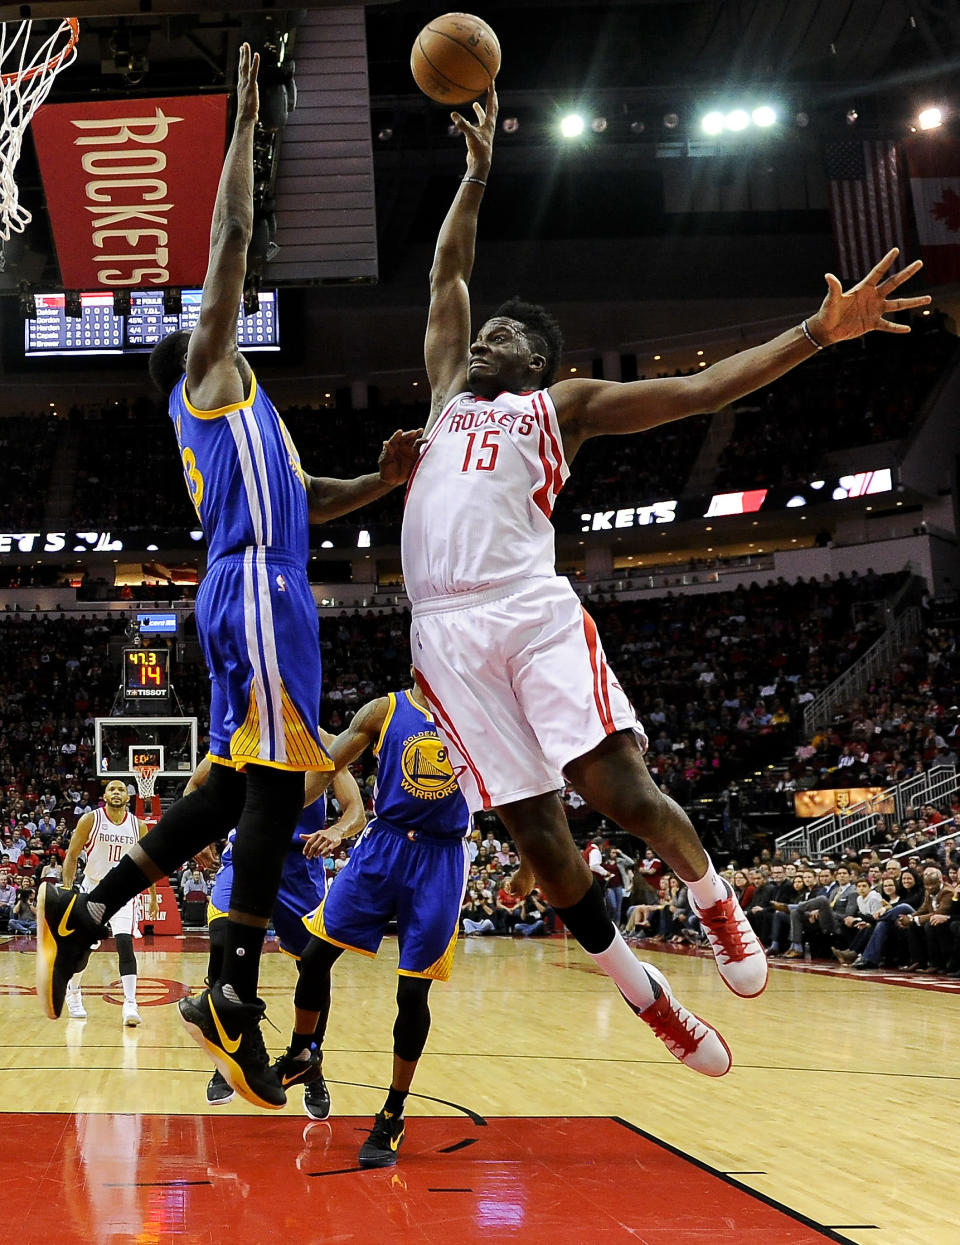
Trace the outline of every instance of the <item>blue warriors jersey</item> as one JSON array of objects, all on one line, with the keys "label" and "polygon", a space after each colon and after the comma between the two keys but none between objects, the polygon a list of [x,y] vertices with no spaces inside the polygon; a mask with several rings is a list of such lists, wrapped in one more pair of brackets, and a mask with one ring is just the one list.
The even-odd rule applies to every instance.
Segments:
[{"label": "blue warriors jersey", "polygon": [[464,838],[470,827],[470,814],[429,711],[419,706],[408,691],[389,694],[387,715],[375,749],[379,765],[373,817],[321,905],[303,920],[309,932],[335,945],[375,956],[390,920],[396,920],[399,949],[399,974],[444,981],[450,976],[457,941],[459,916],[470,862]]},{"label": "blue warriors jersey", "polygon": [[278,412],[252,376],[249,396],[240,404],[211,411],[200,411],[188,401],[185,376],[171,391],[169,413],[176,431],[187,486],[208,545],[210,564],[226,554],[239,553],[252,546],[283,553],[305,567],[308,554],[308,523],[306,490],[298,453]]},{"label": "blue warriors jersey", "polygon": [[457,783],[445,746],[437,735],[431,714],[414,701],[409,691],[389,694],[387,715],[374,751],[378,759],[378,771],[374,802],[374,820],[381,820],[406,831],[422,831],[434,837],[463,838],[469,829],[470,815]]}]

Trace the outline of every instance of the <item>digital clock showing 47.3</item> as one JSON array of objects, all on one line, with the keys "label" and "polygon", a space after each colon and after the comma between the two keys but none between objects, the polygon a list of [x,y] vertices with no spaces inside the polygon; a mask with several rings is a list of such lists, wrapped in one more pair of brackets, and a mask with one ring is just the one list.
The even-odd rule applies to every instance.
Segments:
[{"label": "digital clock showing 47.3", "polygon": [[125,648],[123,652],[123,692],[125,700],[162,699],[169,697],[169,651],[165,649]]}]

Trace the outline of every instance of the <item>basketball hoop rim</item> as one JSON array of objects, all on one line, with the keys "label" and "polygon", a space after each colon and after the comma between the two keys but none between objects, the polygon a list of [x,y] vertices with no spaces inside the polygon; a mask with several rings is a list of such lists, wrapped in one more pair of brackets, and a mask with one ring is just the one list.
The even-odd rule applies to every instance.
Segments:
[{"label": "basketball hoop rim", "polygon": [[79,19],[75,17],[66,17],[62,19],[60,29],[69,28],[70,34],[67,44],[57,53],[41,65],[36,65],[24,72],[14,71],[0,74],[0,81],[6,86],[28,81],[42,74],[55,72],[60,66],[62,62],[75,47],[79,37]]},{"label": "basketball hoop rim", "polygon": [[146,764],[133,766],[133,772],[137,781],[138,793],[141,799],[151,798],[154,794],[155,783],[161,767],[157,765]]}]

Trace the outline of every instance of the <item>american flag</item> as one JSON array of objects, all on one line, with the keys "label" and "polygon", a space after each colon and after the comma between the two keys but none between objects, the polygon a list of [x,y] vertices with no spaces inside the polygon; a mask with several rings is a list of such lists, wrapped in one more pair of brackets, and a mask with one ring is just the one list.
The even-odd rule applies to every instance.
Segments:
[{"label": "american flag", "polygon": [[898,151],[896,143],[880,140],[865,141],[852,139],[827,143],[825,148],[826,170],[830,183],[831,212],[838,257],[839,275],[845,280],[859,279],[894,245],[904,250],[904,213],[903,184],[900,176]]}]

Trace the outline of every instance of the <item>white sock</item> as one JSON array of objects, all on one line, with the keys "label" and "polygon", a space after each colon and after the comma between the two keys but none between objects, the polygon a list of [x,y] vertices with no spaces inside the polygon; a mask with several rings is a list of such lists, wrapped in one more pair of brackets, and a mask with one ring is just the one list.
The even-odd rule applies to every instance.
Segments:
[{"label": "white sock", "polygon": [[137,974],[128,974],[122,976],[121,979],[125,1002],[136,1004]]},{"label": "white sock", "polygon": [[81,992],[81,983],[82,973],[76,973],[70,980],[67,986],[67,993],[79,999]]},{"label": "white sock", "polygon": [[712,906],[728,897],[728,890],[723,880],[717,872],[708,855],[708,866],[704,875],[696,881],[684,881],[689,893],[701,911]]},{"label": "white sock", "polygon": [[593,961],[615,982],[630,1003],[643,1010],[656,1000],[652,982],[645,971],[643,964],[628,947],[619,931],[615,929],[613,940],[605,951],[598,953],[588,953]]}]

